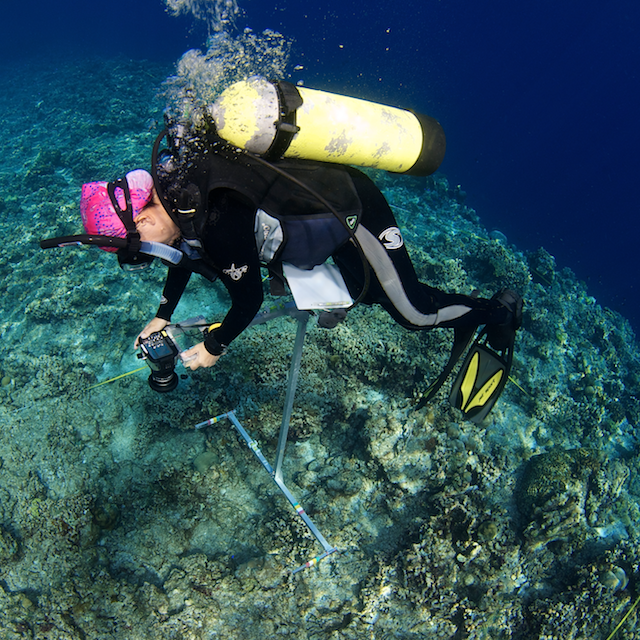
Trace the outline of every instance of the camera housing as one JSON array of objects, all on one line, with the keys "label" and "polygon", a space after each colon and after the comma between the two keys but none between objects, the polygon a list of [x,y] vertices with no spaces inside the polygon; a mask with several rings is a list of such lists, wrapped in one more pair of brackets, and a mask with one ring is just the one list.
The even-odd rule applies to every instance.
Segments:
[{"label": "camera housing", "polygon": [[180,350],[169,334],[164,330],[150,334],[147,338],[140,339],[140,348],[142,352],[138,357],[146,360],[151,372],[147,382],[153,390],[162,393],[169,392],[176,388],[179,378],[175,372],[175,368]]}]

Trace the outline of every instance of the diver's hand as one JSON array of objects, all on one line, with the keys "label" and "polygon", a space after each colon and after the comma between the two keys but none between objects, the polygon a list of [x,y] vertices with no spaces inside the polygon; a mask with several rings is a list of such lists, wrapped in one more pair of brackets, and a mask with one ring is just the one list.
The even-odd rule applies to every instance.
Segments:
[{"label": "diver's hand", "polygon": [[134,348],[137,349],[140,344],[140,340],[149,337],[153,333],[158,332],[165,328],[169,323],[169,322],[160,318],[156,317],[151,320],[140,333],[136,339],[134,343]]},{"label": "diver's hand", "polygon": [[220,356],[214,356],[207,351],[203,343],[199,343],[193,347],[181,353],[181,357],[185,367],[194,370],[203,367],[207,368],[215,365]]}]

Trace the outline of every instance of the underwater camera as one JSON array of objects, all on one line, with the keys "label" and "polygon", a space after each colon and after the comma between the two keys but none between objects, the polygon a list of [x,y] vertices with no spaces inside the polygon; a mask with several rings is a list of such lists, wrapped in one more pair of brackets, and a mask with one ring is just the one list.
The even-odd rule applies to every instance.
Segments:
[{"label": "underwater camera", "polygon": [[140,346],[142,353],[138,354],[139,358],[146,360],[151,372],[148,381],[151,388],[156,391],[162,393],[174,390],[178,383],[178,376],[175,372],[175,368],[180,351],[177,345],[166,331],[154,332],[146,338],[140,339]]}]

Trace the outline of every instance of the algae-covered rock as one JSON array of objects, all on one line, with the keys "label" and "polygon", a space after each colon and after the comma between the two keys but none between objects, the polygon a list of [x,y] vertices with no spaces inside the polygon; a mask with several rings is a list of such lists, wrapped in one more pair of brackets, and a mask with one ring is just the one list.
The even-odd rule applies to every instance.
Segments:
[{"label": "algae-covered rock", "polygon": [[625,571],[621,567],[613,565],[613,566],[599,575],[599,580],[602,585],[614,591],[623,590],[625,589],[629,581]]},{"label": "algae-covered rock", "polygon": [[198,472],[202,474],[206,474],[209,469],[216,463],[217,459],[217,454],[213,451],[209,450],[201,453],[195,458],[193,463],[195,468]]},{"label": "algae-covered rock", "polygon": [[527,464],[516,492],[518,508],[525,521],[525,537],[530,547],[534,549],[556,540],[568,540],[582,528],[586,527],[585,508],[588,491],[587,482],[592,473],[600,467],[596,453],[582,448],[573,450],[555,449],[551,451],[531,458]]},{"label": "algae-covered rock", "polygon": [[8,531],[0,527],[0,563],[4,563],[15,557],[18,551],[18,543]]},{"label": "algae-covered rock", "polygon": [[595,456],[585,449],[569,450],[556,449],[549,452],[532,457],[525,467],[521,481],[518,488],[518,508],[525,517],[529,517],[534,513],[535,509],[544,505],[547,501],[564,493],[579,492],[584,489],[584,483],[596,463]]}]

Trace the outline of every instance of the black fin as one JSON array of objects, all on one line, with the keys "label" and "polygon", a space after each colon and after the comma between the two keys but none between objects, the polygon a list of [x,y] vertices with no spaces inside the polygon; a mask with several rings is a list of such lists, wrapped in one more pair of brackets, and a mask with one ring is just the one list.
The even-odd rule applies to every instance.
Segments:
[{"label": "black fin", "polygon": [[511,370],[515,332],[512,332],[512,337],[500,353],[487,346],[487,327],[480,332],[472,345],[458,374],[453,384],[450,396],[450,403],[463,412],[465,419],[475,422],[480,422],[489,414],[502,392],[507,381]]},{"label": "black fin", "polygon": [[454,329],[454,341],[449,359],[443,370],[439,376],[429,387],[414,409],[418,410],[422,408],[435,396],[449,376],[462,355],[469,345],[477,328],[473,327],[469,329]]}]

